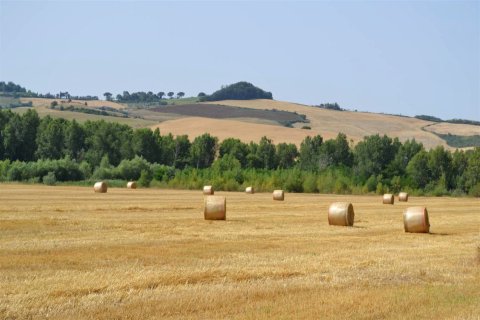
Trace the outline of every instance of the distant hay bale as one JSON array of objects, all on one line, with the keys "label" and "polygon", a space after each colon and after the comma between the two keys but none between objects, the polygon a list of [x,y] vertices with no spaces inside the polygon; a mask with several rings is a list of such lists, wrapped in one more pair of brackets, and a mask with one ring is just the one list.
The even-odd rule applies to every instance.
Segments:
[{"label": "distant hay bale", "polygon": [[408,193],[404,192],[400,192],[398,197],[400,202],[408,202]]},{"label": "distant hay bale", "polygon": [[205,220],[226,220],[226,198],[223,196],[207,196],[204,200],[204,216]]},{"label": "distant hay bale", "polygon": [[353,226],[354,222],[354,210],[352,204],[347,202],[335,202],[330,205],[328,212],[328,219],[329,225],[346,226]]},{"label": "distant hay bale", "polygon": [[127,188],[132,189],[136,189],[137,187],[137,183],[135,181],[131,181],[127,183]]},{"label": "distant hay bale", "polygon": [[204,186],[203,189],[203,194],[206,195],[212,195],[214,194],[214,190],[212,186]]},{"label": "distant hay bale", "polygon": [[99,193],[106,193],[108,188],[107,183],[103,181],[99,181],[101,182],[96,182],[94,185],[94,192]]},{"label": "distant hay bale", "polygon": [[245,191],[247,194],[254,194],[254,192],[255,192],[253,187],[249,186],[251,187],[247,187]]},{"label": "distant hay bale", "polygon": [[274,190],[273,195],[273,200],[283,201],[284,199],[284,191],[282,190]]},{"label": "distant hay bale", "polygon": [[394,198],[393,194],[384,194],[383,197],[383,204],[392,204],[393,206],[394,202]]},{"label": "distant hay bale", "polygon": [[430,223],[429,225],[428,210],[424,207],[410,207],[405,210],[403,214],[404,226],[405,232],[418,233],[429,233]]}]

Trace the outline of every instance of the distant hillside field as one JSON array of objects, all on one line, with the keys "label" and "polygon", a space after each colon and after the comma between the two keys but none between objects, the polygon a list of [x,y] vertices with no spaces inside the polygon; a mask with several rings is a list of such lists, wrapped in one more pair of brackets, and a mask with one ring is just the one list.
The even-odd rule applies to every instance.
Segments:
[{"label": "distant hillside field", "polygon": [[31,101],[34,107],[41,106],[50,106],[51,102],[56,101],[59,103],[63,102],[64,103],[74,105],[80,105],[84,106],[86,101],[89,107],[100,107],[104,106],[119,109],[125,109],[126,106],[112,101],[98,100],[87,100],[89,101],[81,100],[73,100],[69,102],[65,99],[57,99],[35,98],[20,98],[21,102],[26,102]]},{"label": "distant hillside field", "polygon": [[475,135],[480,135],[480,126],[464,124],[457,124],[442,122],[440,123],[434,123],[424,128],[428,131],[440,134],[450,134],[470,136]]},{"label": "distant hillside field", "polygon": [[[82,123],[89,120],[94,121],[98,120],[102,120],[124,124],[131,126],[133,128],[143,128],[152,126],[154,122],[149,120],[130,118],[123,118],[108,116],[103,116],[81,113],[76,112],[64,111],[53,110],[46,108],[42,107],[33,108],[38,112],[40,117],[43,117],[49,115],[54,118],[63,118],[68,120],[72,120],[74,119],[79,122]],[[22,107],[22,108],[11,109],[12,111],[17,112],[21,114],[27,111],[29,108]]]},{"label": "distant hillside field", "polygon": [[[275,143],[290,142],[299,145],[305,137],[320,134],[324,139],[335,138],[339,132],[345,133],[355,144],[366,136],[376,134],[385,134],[391,137],[397,137],[402,141],[413,138],[422,143],[428,149],[441,145],[451,150],[456,148],[446,144],[445,135],[455,135],[451,140],[469,141],[480,135],[480,126],[464,124],[438,123],[415,118],[373,113],[329,110],[293,103],[267,99],[247,100],[228,100],[200,103],[194,103],[194,98],[172,99],[167,107],[153,104],[147,107],[131,106],[111,101],[97,100],[86,101],[76,100],[69,102],[63,99],[21,98],[19,102],[26,103],[31,101],[34,109],[42,116],[48,115],[81,121],[103,119],[127,124],[136,128],[145,127],[160,128],[161,133],[186,134],[193,138],[207,132],[222,139],[235,136],[245,142],[258,141],[263,135],[271,138]],[[54,110],[50,109],[50,104],[57,100],[58,106],[91,109],[98,113],[105,106],[114,115],[117,109],[117,116],[84,113],[76,111]],[[27,107],[11,109],[17,112],[23,112]],[[311,130],[300,129],[307,125]],[[288,128],[292,123],[294,128]]]},{"label": "distant hillside field", "polygon": [[[215,119],[196,117],[187,117],[184,118],[166,121],[152,127],[152,129],[159,128],[162,134],[171,133],[174,135],[188,134],[192,138],[199,136],[205,133],[209,133],[214,136],[218,137],[221,141],[230,137],[235,137],[245,142],[253,141],[258,142],[263,136],[267,136],[272,139],[274,143],[286,142],[300,145],[301,141],[307,136],[316,134],[310,130],[294,128],[289,128],[276,125],[260,124],[235,120]],[[327,136],[326,138],[332,138],[335,136]]]},{"label": "distant hillside field", "polygon": [[216,104],[186,104],[184,105],[177,105],[163,106],[151,109],[152,110],[157,112],[175,114],[186,116],[203,117],[215,119],[225,119],[254,118],[268,121],[282,125],[290,125],[294,123],[305,123],[305,117],[293,112],[274,110],[264,110],[249,108],[224,106]]},{"label": "distant hillside field", "polygon": [[[234,100],[217,101],[218,104],[229,106],[262,109],[275,109],[305,114],[310,121],[309,125],[314,133],[322,135],[325,138],[336,136],[338,132],[342,132],[355,142],[362,140],[364,136],[370,135],[378,133],[382,135],[385,134],[391,137],[397,137],[402,141],[414,138],[418,141],[423,143],[426,148],[432,148],[438,145],[442,145],[447,148],[454,149],[448,146],[445,141],[436,135],[421,128],[434,123],[413,118],[373,113],[344,111],[337,111],[327,110],[299,104],[265,99],[266,100],[250,100],[246,101]],[[480,134],[480,127],[476,126],[459,124],[440,124],[449,129],[451,134],[464,135],[469,135]],[[298,124],[295,126],[303,126],[303,124]]]}]

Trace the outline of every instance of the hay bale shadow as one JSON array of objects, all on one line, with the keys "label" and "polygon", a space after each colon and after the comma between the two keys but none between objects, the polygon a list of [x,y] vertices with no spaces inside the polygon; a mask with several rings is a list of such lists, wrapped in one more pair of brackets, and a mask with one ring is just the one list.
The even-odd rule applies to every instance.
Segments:
[{"label": "hay bale shadow", "polygon": [[452,234],[445,233],[441,233],[431,232],[428,234],[438,236],[449,236]]}]

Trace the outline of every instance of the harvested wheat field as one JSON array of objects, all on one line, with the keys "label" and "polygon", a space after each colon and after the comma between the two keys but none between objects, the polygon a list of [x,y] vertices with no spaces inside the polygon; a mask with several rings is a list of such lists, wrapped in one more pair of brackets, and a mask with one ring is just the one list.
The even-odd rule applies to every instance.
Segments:
[{"label": "harvested wheat field", "polygon": [[[135,191],[113,188],[104,194],[94,193],[91,187],[52,187],[28,185],[2,184],[0,188],[0,319],[327,319],[478,319],[480,312],[479,200],[468,198],[410,198],[409,202],[386,206],[375,196],[347,196],[288,194],[283,202],[273,201],[271,193],[214,193],[227,197],[227,221],[205,221],[203,215],[203,196],[201,190],[185,191],[142,189]],[[427,206],[432,234],[410,234],[404,232],[402,213],[409,206]],[[339,201],[350,201],[356,210],[354,227],[329,226],[327,216],[330,203]]]}]

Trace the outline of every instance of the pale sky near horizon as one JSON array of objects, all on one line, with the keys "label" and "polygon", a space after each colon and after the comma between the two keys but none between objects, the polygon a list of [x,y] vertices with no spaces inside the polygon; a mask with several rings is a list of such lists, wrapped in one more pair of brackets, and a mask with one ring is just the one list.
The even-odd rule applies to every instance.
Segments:
[{"label": "pale sky near horizon", "polygon": [[348,109],[409,115],[427,114],[445,119],[458,118],[480,120],[480,1],[422,1],[262,2],[250,1],[246,2],[76,1],[0,1],[0,81],[12,81],[39,93],[67,91],[75,95],[102,95],[106,90],[115,94],[125,91],[184,91],[187,96],[195,96],[201,91],[211,93],[224,85],[240,81],[248,81],[272,93],[275,99],[308,104],[335,102]]}]

